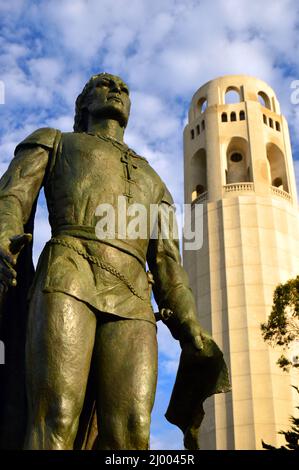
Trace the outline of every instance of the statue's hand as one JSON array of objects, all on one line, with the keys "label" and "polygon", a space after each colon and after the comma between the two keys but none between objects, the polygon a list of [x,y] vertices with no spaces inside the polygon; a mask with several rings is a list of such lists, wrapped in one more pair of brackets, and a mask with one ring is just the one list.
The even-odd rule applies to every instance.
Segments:
[{"label": "statue's hand", "polygon": [[188,320],[182,323],[181,326],[180,331],[180,335],[179,339],[182,347],[183,347],[185,343],[190,343],[199,351],[203,349],[203,344],[201,332],[201,328],[199,324],[196,320],[190,319],[188,319]]},{"label": "statue's hand", "polygon": [[7,245],[3,244],[0,248],[0,281],[1,291],[6,291],[8,287],[17,285],[17,274],[15,268],[17,261],[17,256],[24,246],[32,240],[32,234],[23,234],[12,237]]},{"label": "statue's hand", "polygon": [[0,247],[0,283],[1,291],[6,291],[8,287],[12,286],[16,286],[17,282],[16,280],[17,274],[14,268],[16,264],[16,258],[6,249]]},{"label": "statue's hand", "polygon": [[171,332],[174,337],[179,340],[182,348],[186,345],[192,345],[197,351],[201,351],[203,349],[202,332],[199,322],[195,319],[186,317],[182,320],[179,320],[170,309],[162,308],[156,318],[161,320],[167,325]]},{"label": "statue's hand", "polygon": [[23,234],[15,236],[10,238],[10,252],[14,255],[18,254],[23,248],[24,246],[32,241],[32,234],[28,233],[23,233]]}]

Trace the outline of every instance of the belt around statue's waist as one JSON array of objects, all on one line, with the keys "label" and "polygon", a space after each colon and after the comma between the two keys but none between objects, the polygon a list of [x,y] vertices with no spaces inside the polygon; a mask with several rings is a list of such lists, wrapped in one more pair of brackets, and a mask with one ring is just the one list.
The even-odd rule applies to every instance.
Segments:
[{"label": "belt around statue's waist", "polygon": [[140,247],[137,246],[137,243],[133,244],[138,240],[128,240],[120,238],[107,238],[100,239],[96,236],[95,227],[90,226],[70,225],[61,225],[52,230],[52,237],[65,236],[70,236],[81,239],[99,242],[110,246],[126,253],[131,256],[135,257],[141,264],[144,269],[146,264],[146,250],[144,250]]},{"label": "belt around statue's waist", "polygon": [[108,272],[123,282],[133,294],[141,300],[147,302],[149,301],[149,297],[145,297],[141,294],[138,293],[133,285],[130,280],[113,266],[105,261],[95,256],[91,255],[84,250],[79,248],[75,246],[68,240],[62,237],[52,237],[47,243],[47,245],[58,245],[63,246],[72,250],[85,259],[90,262],[104,270]]}]

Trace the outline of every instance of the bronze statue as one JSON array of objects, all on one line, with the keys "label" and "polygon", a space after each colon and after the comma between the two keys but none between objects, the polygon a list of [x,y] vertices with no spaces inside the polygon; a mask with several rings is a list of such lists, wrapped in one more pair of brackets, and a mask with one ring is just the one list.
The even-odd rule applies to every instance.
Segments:
[{"label": "bronze statue", "polygon": [[[38,129],[16,147],[14,159],[0,181],[0,273],[2,304],[2,336],[7,346],[7,363],[3,377],[0,416],[0,440],[2,448],[49,449],[93,448],[102,449],[148,449],[151,412],[154,400],[157,377],[156,319],[150,301],[151,285],[163,320],[182,347],[182,355],[176,383],[167,415],[168,419],[179,426],[185,435],[185,447],[198,448],[198,429],[203,417],[202,403],[207,396],[229,389],[226,367],[221,353],[210,337],[202,331],[197,320],[195,303],[186,274],[181,265],[178,243],[174,236],[151,238],[149,227],[145,238],[125,238],[120,232],[100,240],[96,233],[97,206],[107,204],[116,209],[120,197],[129,205],[137,202],[149,210],[150,204],[158,205],[157,227],[160,231],[160,215],[164,208],[172,205],[173,201],[165,185],[147,161],[124,144],[123,137],[130,113],[130,100],[128,86],[119,77],[103,73],[92,76],[77,99],[74,132],[64,133],[52,128]],[[41,255],[34,276],[31,258],[33,221],[37,197],[42,186],[45,191],[52,234]],[[152,274],[146,274],[146,262]]]}]

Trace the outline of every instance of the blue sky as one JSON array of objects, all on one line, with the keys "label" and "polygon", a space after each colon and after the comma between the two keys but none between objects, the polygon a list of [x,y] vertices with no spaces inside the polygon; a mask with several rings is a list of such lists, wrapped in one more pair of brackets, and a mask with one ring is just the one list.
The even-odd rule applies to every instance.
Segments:
[{"label": "blue sky", "polygon": [[[289,121],[297,179],[299,172],[299,104],[291,104],[291,82],[299,78],[298,52],[299,5],[297,0],[201,0],[54,0],[50,1],[16,0],[0,0],[0,78],[5,86],[5,103],[0,105],[0,175],[5,170],[12,156],[15,144],[37,128],[47,126],[67,131],[72,130],[75,99],[91,75],[103,71],[119,75],[131,86],[132,112],[125,139],[137,152],[146,157],[166,182],[177,203],[183,202],[183,187],[182,133],[187,117],[188,105],[194,92],[207,81],[225,74],[248,74],[264,80],[275,90],[283,112]],[[166,422],[164,417],[177,364],[179,351],[175,341],[170,338],[166,328],[159,327],[160,356],[159,381],[153,418],[151,441],[154,449],[182,449],[181,433]],[[41,198],[37,217],[35,239],[35,257],[49,236],[46,210]]]}]

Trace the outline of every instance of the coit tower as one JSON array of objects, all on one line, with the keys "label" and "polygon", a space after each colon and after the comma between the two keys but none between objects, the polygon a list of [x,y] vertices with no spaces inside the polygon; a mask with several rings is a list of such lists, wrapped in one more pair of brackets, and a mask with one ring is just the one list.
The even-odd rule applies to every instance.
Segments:
[{"label": "coit tower", "polygon": [[299,231],[297,197],[288,126],[274,92],[264,81],[244,75],[231,75],[212,80],[200,88],[194,95],[190,105],[188,123],[184,131],[185,203],[192,205],[193,213],[197,204],[203,204],[203,246],[195,251],[184,251],[184,265],[189,275],[192,289],[196,297],[202,327],[209,331],[223,351],[231,373],[232,392],[209,399],[205,406],[206,416],[202,425],[201,442],[203,449],[261,449],[261,440],[276,446],[285,442],[279,431],[290,428],[289,416],[294,413],[296,393],[291,386],[294,382],[291,375],[282,371],[276,364],[280,352],[266,345],[261,335],[260,324],[265,322],[271,310],[274,289],[278,284],[298,275],[299,259]]}]

